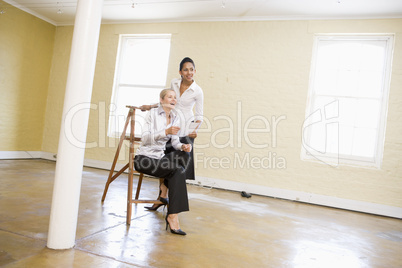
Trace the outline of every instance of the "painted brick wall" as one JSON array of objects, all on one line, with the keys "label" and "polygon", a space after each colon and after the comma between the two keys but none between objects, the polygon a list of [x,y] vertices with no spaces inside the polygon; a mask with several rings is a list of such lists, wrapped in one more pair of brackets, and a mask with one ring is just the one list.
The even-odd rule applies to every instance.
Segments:
[{"label": "painted brick wall", "polygon": [[0,119],[0,151],[19,151],[21,150],[40,151],[42,144],[46,104],[51,61],[53,54],[53,49],[54,35],[56,27],[35,17],[7,4],[7,12],[0,16]]}]

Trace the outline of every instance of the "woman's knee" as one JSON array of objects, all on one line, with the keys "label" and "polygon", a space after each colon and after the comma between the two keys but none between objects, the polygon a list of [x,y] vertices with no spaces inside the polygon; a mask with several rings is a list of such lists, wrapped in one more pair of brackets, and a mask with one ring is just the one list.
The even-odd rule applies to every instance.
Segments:
[{"label": "woman's knee", "polygon": [[145,157],[135,157],[134,162],[134,166],[135,170],[139,171],[140,172],[149,170],[152,166],[153,164],[151,160],[149,158]]}]

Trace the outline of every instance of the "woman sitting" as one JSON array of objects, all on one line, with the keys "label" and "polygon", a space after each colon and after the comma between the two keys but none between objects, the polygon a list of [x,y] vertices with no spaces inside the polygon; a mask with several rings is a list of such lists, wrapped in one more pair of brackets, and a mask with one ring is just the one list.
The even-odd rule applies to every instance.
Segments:
[{"label": "woman sitting", "polygon": [[[160,104],[158,108],[150,110],[146,116],[141,139],[141,144],[136,153],[134,161],[134,167],[138,172],[165,179],[160,187],[161,193],[159,200],[166,205],[169,203],[166,219],[166,230],[169,225],[172,234],[186,235],[186,233],[180,229],[178,213],[189,210],[186,182],[186,170],[191,149],[191,144],[185,144],[181,143],[177,134],[180,129],[180,121],[174,109],[176,104],[176,94],[174,90],[168,89],[163,89],[160,94]],[[166,142],[171,139],[173,147],[177,150],[165,155],[164,153]]]}]

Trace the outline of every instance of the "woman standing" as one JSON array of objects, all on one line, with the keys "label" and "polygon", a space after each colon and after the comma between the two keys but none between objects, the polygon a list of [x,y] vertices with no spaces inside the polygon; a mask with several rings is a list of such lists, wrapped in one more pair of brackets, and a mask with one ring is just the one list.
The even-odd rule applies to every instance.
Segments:
[{"label": "woman standing", "polygon": [[[184,126],[179,133],[180,141],[186,143],[193,145],[194,139],[198,136],[195,131],[190,134],[188,126],[193,122],[201,124],[203,117],[203,90],[198,86],[194,80],[194,77],[196,73],[195,64],[191,58],[187,57],[180,62],[179,71],[181,78],[173,79],[171,82],[171,88],[176,92],[177,100],[176,110],[180,112],[182,124]],[[193,149],[190,153],[189,166],[186,172],[186,179],[194,180],[195,176],[193,156]],[[173,149],[168,142],[166,150],[169,152]],[[193,114],[193,107],[195,112]]]},{"label": "woman standing", "polygon": [[[186,127],[182,127],[178,134],[180,138],[180,142],[193,145],[194,139],[198,136],[195,131],[190,134],[188,127],[191,122],[193,122],[201,124],[203,117],[203,106],[204,98],[202,89],[198,86],[194,80],[194,77],[196,73],[195,63],[191,58],[186,57],[179,63],[179,73],[181,77],[171,80],[171,89],[175,91],[177,99],[177,103],[175,108],[179,115],[181,120],[181,125]],[[188,166],[186,169],[186,179],[194,180],[195,178],[194,162],[193,157],[193,148],[190,153],[190,157],[188,160]],[[154,105],[146,105],[140,106],[141,110],[149,110],[158,107],[158,103]],[[175,150],[170,141],[166,145],[166,154]],[[154,204],[152,207],[145,207],[146,209],[156,211],[161,205]],[[193,111],[194,108],[195,114]]]},{"label": "woman standing", "polygon": [[[160,103],[159,107],[148,112],[145,121],[141,138],[141,144],[136,153],[134,160],[134,166],[137,171],[156,177],[161,177],[166,180],[160,186],[160,195],[159,200],[166,205],[169,201],[168,212],[166,218],[166,230],[169,225],[172,233],[180,235],[187,235],[180,228],[178,217],[178,213],[190,210],[189,209],[186,182],[186,164],[192,145],[181,143],[177,134],[180,129],[180,119],[174,110],[176,103],[176,93],[171,89],[163,89],[160,94]],[[165,147],[168,140],[170,140],[174,151],[167,154],[164,153]]]}]

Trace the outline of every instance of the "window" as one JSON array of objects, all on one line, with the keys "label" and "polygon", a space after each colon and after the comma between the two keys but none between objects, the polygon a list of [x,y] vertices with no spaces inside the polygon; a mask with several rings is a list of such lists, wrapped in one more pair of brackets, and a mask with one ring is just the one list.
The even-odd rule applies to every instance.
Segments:
[{"label": "window", "polygon": [[313,53],[306,117],[303,127],[302,154],[302,159],[310,159],[319,160],[330,165],[346,164],[370,166],[380,168],[383,154],[387,110],[391,69],[393,36],[387,35],[380,36],[316,36]]},{"label": "window", "polygon": [[[115,137],[119,137],[123,130],[128,111],[127,105],[139,106],[145,104],[150,104],[157,103],[159,99],[159,94],[166,84],[170,47],[171,34],[164,34],[162,35],[120,35],[119,48],[117,56],[112,98],[112,105],[110,110],[108,136]],[[137,112],[136,115],[135,136],[141,136],[145,113]]]}]

